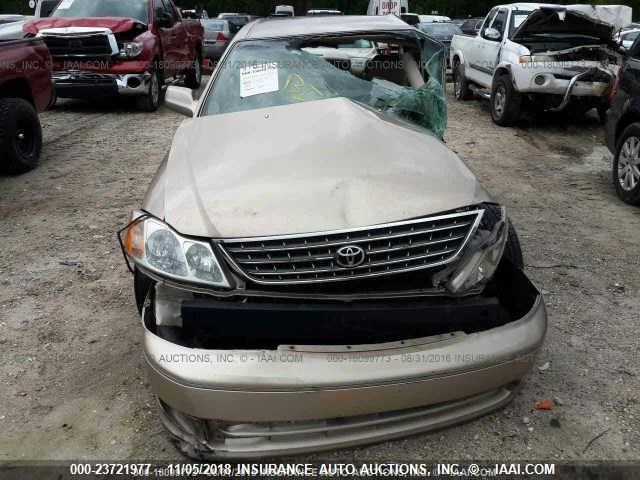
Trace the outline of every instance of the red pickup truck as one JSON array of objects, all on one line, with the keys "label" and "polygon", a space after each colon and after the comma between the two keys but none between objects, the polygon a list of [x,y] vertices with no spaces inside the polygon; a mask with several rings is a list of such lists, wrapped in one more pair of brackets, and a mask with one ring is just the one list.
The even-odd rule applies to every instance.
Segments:
[{"label": "red pickup truck", "polygon": [[163,86],[170,81],[180,78],[190,88],[199,88],[201,81],[201,71],[203,28],[199,21],[185,20],[171,0],[62,0],[50,17],[27,22],[23,28],[27,35],[41,37],[48,46],[53,58],[54,78],[57,96],[63,98],[89,98],[120,95],[137,96],[141,108],[147,111],[153,111],[157,109],[162,99]]},{"label": "red pickup truck", "polygon": [[40,40],[31,39],[6,42],[0,42],[0,169],[3,173],[16,174],[23,173],[35,167],[39,161],[42,145],[42,133],[37,111],[43,111],[51,102],[53,98],[51,59],[46,45]]}]

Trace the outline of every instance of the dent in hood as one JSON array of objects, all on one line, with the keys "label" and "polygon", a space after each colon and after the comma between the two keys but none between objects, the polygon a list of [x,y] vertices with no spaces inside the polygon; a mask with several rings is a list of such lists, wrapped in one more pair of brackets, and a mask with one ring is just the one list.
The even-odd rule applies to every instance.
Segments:
[{"label": "dent in hood", "polygon": [[93,27],[106,28],[115,33],[127,32],[136,28],[142,31],[148,27],[138,20],[131,18],[107,17],[69,18],[52,17],[34,20],[25,23],[23,30],[29,34],[36,35],[42,30],[54,28],[85,27]]},{"label": "dent in hood", "polygon": [[490,200],[471,172],[453,152],[427,131],[344,98],[337,98],[191,119],[184,122],[177,131],[168,159],[160,167],[145,198],[144,209],[165,220],[180,233],[197,236],[223,238],[301,233],[358,227],[430,215]]},{"label": "dent in hood", "polygon": [[565,6],[555,5],[544,5],[530,13],[512,36],[512,41],[519,41],[531,34],[550,34],[587,35],[598,38],[602,43],[610,43],[614,30],[621,28],[631,22],[631,8],[623,5],[607,5],[599,6],[578,4]]}]

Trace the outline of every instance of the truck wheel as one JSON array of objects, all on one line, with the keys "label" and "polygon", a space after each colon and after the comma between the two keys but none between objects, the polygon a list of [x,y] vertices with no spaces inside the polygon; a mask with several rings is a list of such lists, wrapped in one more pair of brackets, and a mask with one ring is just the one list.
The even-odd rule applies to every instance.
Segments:
[{"label": "truck wheel", "polygon": [[185,78],[185,86],[192,89],[196,89],[200,88],[202,79],[202,58],[200,52],[196,53],[196,58],[191,68],[187,72]]},{"label": "truck wheel", "polygon": [[42,147],[42,130],[36,110],[28,101],[20,98],[0,98],[0,170],[5,173],[12,174],[19,174],[24,173],[36,167],[38,163]]},{"label": "truck wheel", "polygon": [[494,82],[491,95],[491,113],[493,121],[498,125],[503,126],[511,126],[520,118],[521,104],[522,102],[520,94],[516,92],[509,76],[504,74],[497,77]]},{"label": "truck wheel", "polygon": [[617,144],[617,148],[613,163],[613,178],[618,196],[625,202],[632,205],[640,205],[640,123],[633,123],[624,130]]},{"label": "truck wheel", "polygon": [[151,76],[148,83],[147,91],[144,96],[138,97],[138,107],[142,110],[148,112],[153,112],[157,110],[161,102],[162,94],[162,81],[158,67],[154,65],[151,70]]},{"label": "truck wheel", "polygon": [[466,100],[472,98],[472,93],[469,88],[468,83],[464,75],[464,68],[462,64],[456,61],[453,77],[454,83],[454,95],[457,100]]}]

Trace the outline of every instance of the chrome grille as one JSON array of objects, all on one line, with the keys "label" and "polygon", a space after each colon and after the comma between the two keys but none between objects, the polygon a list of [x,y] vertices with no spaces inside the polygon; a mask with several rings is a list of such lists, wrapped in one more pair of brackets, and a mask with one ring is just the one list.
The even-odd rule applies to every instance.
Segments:
[{"label": "chrome grille", "polygon": [[[218,244],[225,256],[236,270],[250,280],[262,284],[293,284],[338,281],[378,276],[431,268],[446,264],[457,258],[482,216],[482,209],[355,229],[294,235],[219,240]],[[351,266],[341,266],[337,259],[338,251],[348,246],[358,247],[365,253],[358,263]]]},{"label": "chrome grille", "polygon": [[98,57],[105,56],[110,58],[114,53],[108,36],[104,34],[82,35],[66,35],[44,34],[43,38],[53,57]]}]

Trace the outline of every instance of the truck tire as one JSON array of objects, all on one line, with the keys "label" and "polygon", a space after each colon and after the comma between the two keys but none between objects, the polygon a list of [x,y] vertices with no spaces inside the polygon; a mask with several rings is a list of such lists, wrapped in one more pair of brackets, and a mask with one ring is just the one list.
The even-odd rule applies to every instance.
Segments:
[{"label": "truck tire", "polygon": [[186,72],[185,79],[185,87],[192,89],[196,89],[200,88],[202,80],[202,57],[200,53],[196,52],[195,60],[191,68]]},{"label": "truck tire", "polygon": [[626,203],[633,205],[640,205],[640,152],[636,149],[640,149],[640,123],[633,123],[624,129],[617,143],[616,153],[614,157],[612,173],[613,179],[618,196]]},{"label": "truck tire", "polygon": [[151,76],[148,84],[147,92],[142,96],[138,97],[137,102],[139,108],[144,111],[149,112],[154,112],[159,108],[162,97],[162,78],[157,64],[154,64],[150,72]]},{"label": "truck tire", "polygon": [[508,74],[503,74],[496,77],[493,84],[491,95],[491,113],[494,123],[500,126],[512,126],[520,117],[522,100],[520,94],[515,90]]},{"label": "truck tire", "polygon": [[21,98],[0,98],[0,169],[3,173],[12,174],[19,174],[24,173],[36,167],[39,161],[42,147],[42,131],[37,112],[31,103]]},{"label": "truck tire", "polygon": [[464,75],[464,68],[462,64],[458,61],[456,61],[453,75],[454,85],[454,95],[456,99],[461,101],[466,100],[472,98],[473,94],[469,88],[469,85]]}]

